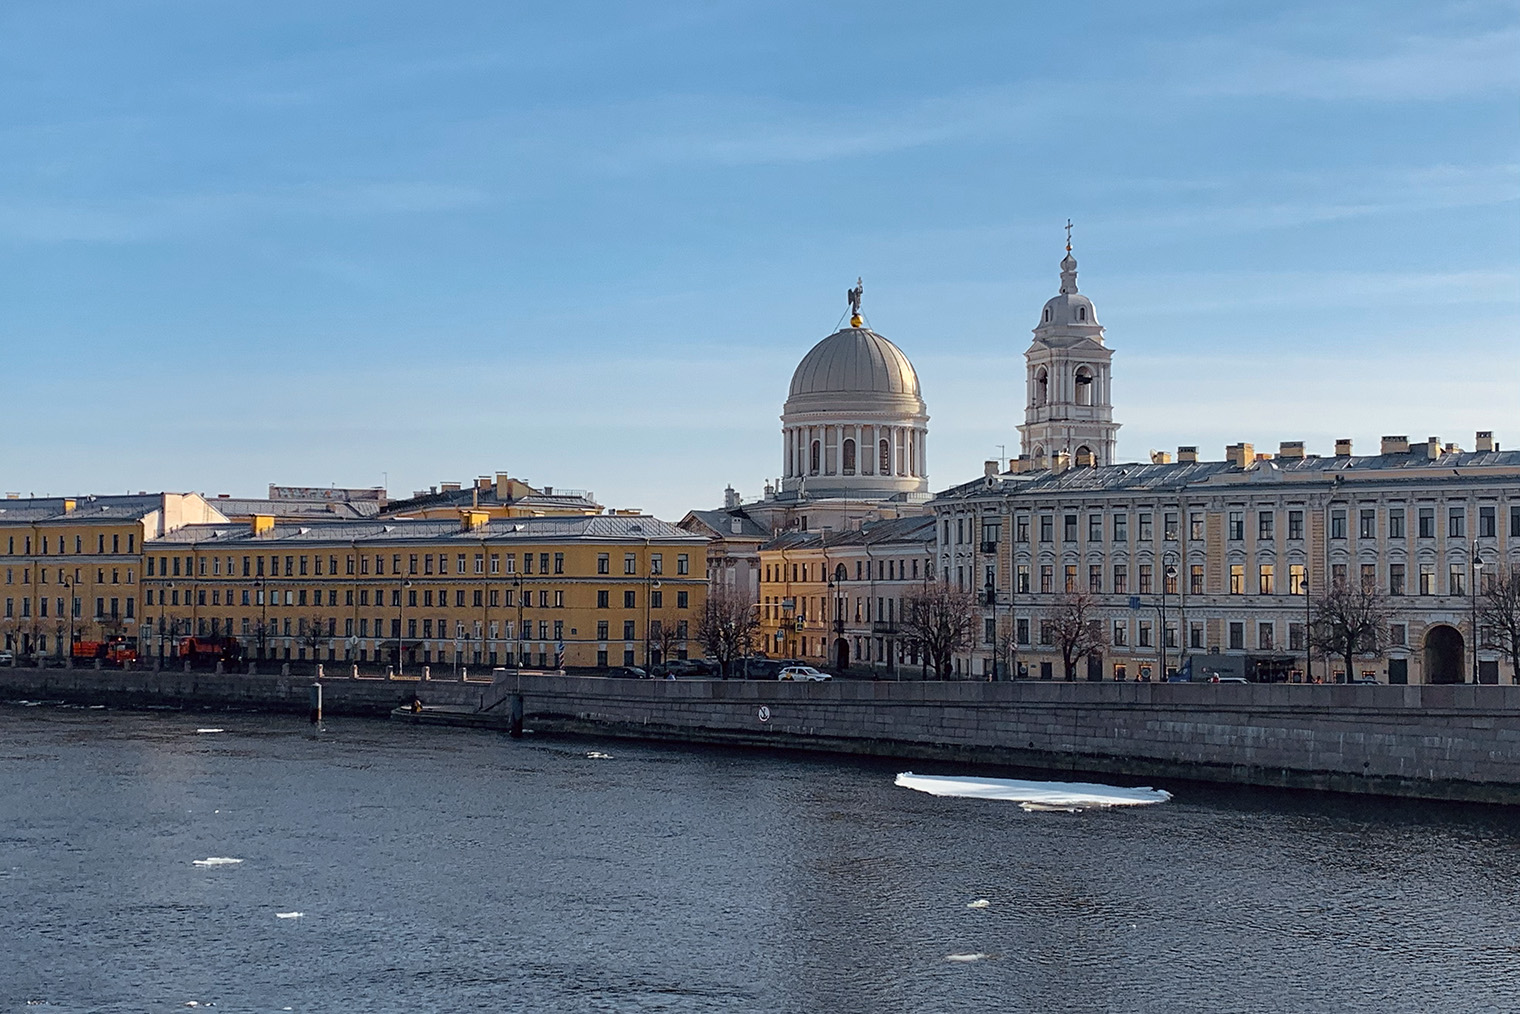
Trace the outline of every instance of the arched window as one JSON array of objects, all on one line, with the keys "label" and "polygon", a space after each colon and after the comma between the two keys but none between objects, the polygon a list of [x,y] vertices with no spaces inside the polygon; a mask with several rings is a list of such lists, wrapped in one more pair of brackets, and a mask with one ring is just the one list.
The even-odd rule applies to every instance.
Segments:
[{"label": "arched window", "polygon": [[856,444],[854,439],[846,439],[843,444],[843,462],[842,471],[844,475],[854,475],[856,467]]},{"label": "arched window", "polygon": [[888,475],[892,474],[892,462],[891,445],[888,439],[882,439],[879,443],[879,474],[884,475]]},{"label": "arched window", "polygon": [[842,583],[847,580],[847,571],[844,563],[840,563],[835,567],[834,580],[836,584]]},{"label": "arched window", "polygon": [[1075,384],[1076,402],[1080,405],[1093,405],[1093,372],[1086,366],[1079,366],[1075,374]]},{"label": "arched window", "polygon": [[1036,373],[1034,389],[1034,406],[1039,407],[1047,404],[1048,396],[1048,376],[1046,370],[1042,367]]},{"label": "arched window", "polygon": [[1077,311],[1077,317],[1078,321],[1085,321],[1085,307],[1081,306],[1078,306]]},{"label": "arched window", "polygon": [[1043,322],[1050,322],[1052,317],[1052,312],[1050,308],[1046,307],[1044,311],[1043,318]]},{"label": "arched window", "polygon": [[1075,453],[1075,461],[1078,466],[1083,467],[1092,467],[1096,464],[1093,453],[1090,447],[1086,445],[1083,445],[1078,447]]},{"label": "arched window", "polygon": [[811,442],[810,463],[810,474],[815,475],[819,474],[821,463],[821,446],[820,441],[816,440]]}]

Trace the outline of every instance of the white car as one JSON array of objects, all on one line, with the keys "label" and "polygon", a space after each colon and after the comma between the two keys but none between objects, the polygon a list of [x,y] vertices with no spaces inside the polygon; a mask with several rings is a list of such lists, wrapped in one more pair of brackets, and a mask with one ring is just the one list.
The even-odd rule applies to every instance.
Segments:
[{"label": "white car", "polygon": [[791,666],[782,669],[778,675],[778,680],[818,682],[827,681],[832,679],[831,675],[820,671],[809,666]]}]

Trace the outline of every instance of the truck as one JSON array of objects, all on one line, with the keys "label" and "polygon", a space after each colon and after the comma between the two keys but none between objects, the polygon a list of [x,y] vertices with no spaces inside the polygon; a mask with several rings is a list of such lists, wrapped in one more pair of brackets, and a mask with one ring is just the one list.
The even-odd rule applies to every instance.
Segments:
[{"label": "truck", "polygon": [[117,636],[104,641],[90,641],[82,640],[73,642],[71,652],[73,659],[88,661],[99,660],[105,664],[116,666],[124,666],[134,662],[138,659],[136,639],[123,636]]},{"label": "truck", "polygon": [[242,647],[235,638],[218,636],[188,636],[182,638],[178,645],[178,657],[195,665],[213,665],[218,662],[230,665],[237,665],[242,660]]}]

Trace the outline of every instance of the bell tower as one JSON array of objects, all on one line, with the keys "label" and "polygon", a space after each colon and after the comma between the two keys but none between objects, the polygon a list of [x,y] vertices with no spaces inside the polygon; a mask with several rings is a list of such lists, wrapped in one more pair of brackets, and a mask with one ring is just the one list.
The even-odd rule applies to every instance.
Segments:
[{"label": "bell tower", "polygon": [[1019,426],[1022,453],[1036,468],[1050,467],[1059,453],[1065,452],[1071,465],[1099,466],[1114,463],[1118,425],[1113,421],[1111,395],[1111,349],[1104,344],[1104,329],[1098,321],[1091,300],[1077,291],[1077,262],[1072,255],[1069,221],[1066,254],[1060,264],[1060,293],[1045,303],[1038,325],[1033,329],[1034,339],[1026,353],[1027,393],[1024,425]]}]

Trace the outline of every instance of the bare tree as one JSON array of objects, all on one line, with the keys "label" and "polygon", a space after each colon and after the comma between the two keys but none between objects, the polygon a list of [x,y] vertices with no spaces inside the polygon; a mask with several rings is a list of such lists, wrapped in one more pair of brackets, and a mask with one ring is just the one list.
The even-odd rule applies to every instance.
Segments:
[{"label": "bare tree", "polygon": [[970,647],[978,615],[974,595],[954,589],[948,582],[941,581],[928,584],[905,595],[902,611],[907,629],[923,651],[926,663],[934,668],[936,678],[945,679],[952,670],[954,656]]},{"label": "bare tree", "polygon": [[308,619],[302,619],[298,621],[298,634],[301,644],[310,649],[310,659],[318,660],[321,647],[331,639],[328,620],[319,614],[315,614]]},{"label": "bare tree", "polygon": [[1108,643],[1103,630],[1102,620],[1096,616],[1096,600],[1089,591],[1071,591],[1062,594],[1044,614],[1044,619],[1062,658],[1064,678],[1069,681],[1075,681],[1078,663],[1083,659],[1102,651]]},{"label": "bare tree", "polygon": [[696,638],[709,656],[719,664],[722,678],[728,677],[731,664],[746,652],[758,624],[756,607],[748,598],[727,587],[719,586],[711,590],[706,598],[696,631]]},{"label": "bare tree", "polygon": [[1310,646],[1328,657],[1338,657],[1344,661],[1347,683],[1353,678],[1355,658],[1359,655],[1378,655],[1387,644],[1388,607],[1383,597],[1371,582],[1352,582],[1336,581],[1325,594],[1311,597],[1311,621],[1308,633]]},{"label": "bare tree", "polygon": [[1502,564],[1491,573],[1484,571],[1484,581],[1478,611],[1480,629],[1488,635],[1480,639],[1481,647],[1500,651],[1509,659],[1513,680],[1520,683],[1520,569]]},{"label": "bare tree", "polygon": [[994,657],[994,669],[1006,678],[1011,679],[1015,678],[1015,671],[1019,646],[1017,639],[1016,623],[1012,616],[1004,616],[996,622],[992,646]]},{"label": "bare tree", "polygon": [[684,638],[680,637],[677,626],[658,619],[651,619],[646,633],[647,649],[646,657],[650,654],[657,652],[662,665],[668,664],[676,652],[679,644]]}]

